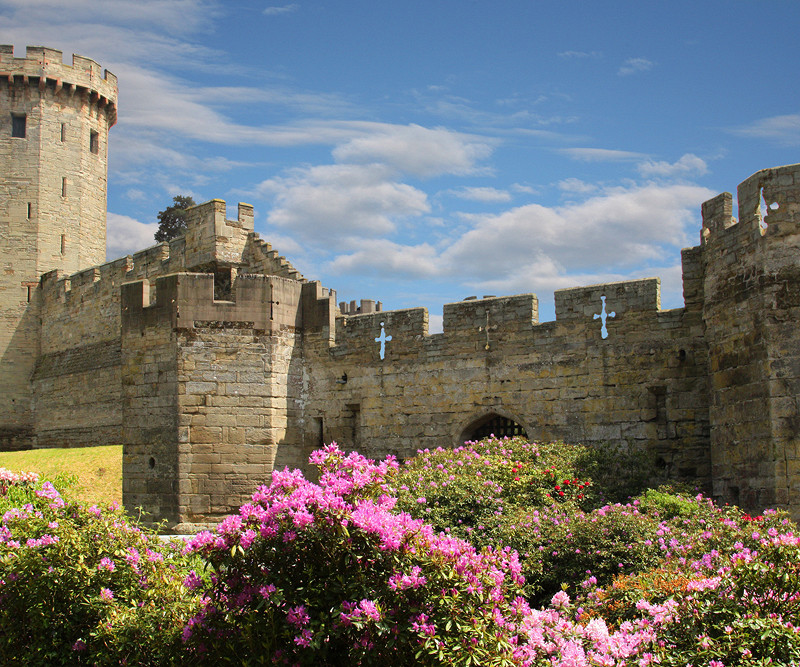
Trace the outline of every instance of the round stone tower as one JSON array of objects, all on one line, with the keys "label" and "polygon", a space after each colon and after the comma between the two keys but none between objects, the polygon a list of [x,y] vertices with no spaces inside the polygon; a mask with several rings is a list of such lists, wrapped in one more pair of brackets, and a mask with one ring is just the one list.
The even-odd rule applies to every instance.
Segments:
[{"label": "round stone tower", "polygon": [[90,59],[75,55],[71,66],[63,63],[61,51],[40,47],[27,47],[25,58],[15,58],[12,46],[0,46],[0,265],[0,380],[4,389],[0,394],[0,448],[27,446],[31,431],[30,378],[38,352],[38,280],[43,273],[57,269],[69,274],[105,261],[106,231],[107,141],[108,129],[116,123],[117,78]]}]

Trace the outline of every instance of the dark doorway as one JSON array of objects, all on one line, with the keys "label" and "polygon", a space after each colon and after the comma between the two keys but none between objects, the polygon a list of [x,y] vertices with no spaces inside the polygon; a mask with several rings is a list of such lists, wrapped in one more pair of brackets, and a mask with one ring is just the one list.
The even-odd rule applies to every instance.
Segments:
[{"label": "dark doorway", "polygon": [[495,413],[492,413],[481,418],[472,423],[462,434],[462,441],[476,441],[493,435],[498,438],[520,436],[527,437],[527,433],[523,426],[512,419]]}]

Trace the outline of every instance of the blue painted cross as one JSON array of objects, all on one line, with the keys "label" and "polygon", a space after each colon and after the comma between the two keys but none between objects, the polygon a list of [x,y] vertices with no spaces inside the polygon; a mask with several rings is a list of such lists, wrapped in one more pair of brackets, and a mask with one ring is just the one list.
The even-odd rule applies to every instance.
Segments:
[{"label": "blue painted cross", "polygon": [[606,339],[608,335],[608,331],[606,326],[607,318],[610,317],[615,317],[616,313],[611,311],[610,313],[606,311],[606,296],[601,296],[602,306],[601,313],[593,315],[593,319],[601,318],[601,338]]},{"label": "blue painted cross", "polygon": [[375,338],[375,342],[380,342],[380,351],[379,353],[382,361],[385,357],[385,346],[386,342],[391,341],[392,337],[391,335],[387,336],[384,329],[384,322],[380,322],[381,329],[381,333],[379,337]]}]

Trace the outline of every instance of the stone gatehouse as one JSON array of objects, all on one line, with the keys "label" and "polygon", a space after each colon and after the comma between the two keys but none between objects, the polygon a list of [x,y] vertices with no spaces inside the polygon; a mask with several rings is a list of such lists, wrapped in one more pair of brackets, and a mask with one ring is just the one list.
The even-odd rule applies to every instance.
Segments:
[{"label": "stone gatehouse", "polygon": [[[98,263],[99,241],[104,245],[105,169],[107,131],[116,118],[116,78],[76,55],[72,67],[61,63],[61,52],[30,46],[26,58],[14,58],[12,48],[0,46],[0,244],[6,268],[0,293],[0,375],[5,389],[0,400],[0,444],[6,448],[123,444],[123,503],[180,530],[212,523],[237,507],[278,466],[304,466],[310,451],[331,440],[373,456],[411,456],[421,447],[451,446],[486,433],[524,433],[532,439],[617,444],[650,450],[670,477],[697,480],[722,501],[738,503],[750,511],[782,506],[800,518],[800,336],[800,165],[764,169],[738,186],[738,219],[733,216],[733,196],[727,192],[705,203],[699,246],[682,251],[684,307],[661,311],[658,278],[567,289],[555,292],[555,322],[538,322],[538,299],[532,294],[475,299],[444,305],[443,333],[429,334],[425,308],[383,312],[375,301],[337,305],[335,292],[303,277],[253,230],[253,208],[243,203],[229,220],[225,202],[216,199],[190,209],[186,235],[112,262]],[[85,192],[73,202],[70,193],[78,181]]]}]

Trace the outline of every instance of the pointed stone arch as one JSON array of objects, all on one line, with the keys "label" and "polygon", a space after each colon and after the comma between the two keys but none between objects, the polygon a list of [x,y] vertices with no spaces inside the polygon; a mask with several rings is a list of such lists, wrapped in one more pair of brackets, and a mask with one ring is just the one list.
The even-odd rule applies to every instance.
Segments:
[{"label": "pointed stone arch", "polygon": [[457,435],[457,445],[462,444],[467,441],[479,440],[492,435],[499,437],[510,437],[519,436],[528,437],[528,430],[521,419],[513,414],[501,409],[491,409],[480,415],[472,418],[463,424]]}]

